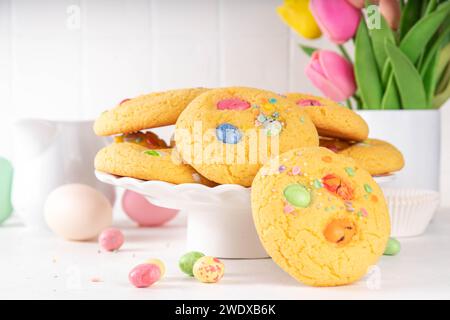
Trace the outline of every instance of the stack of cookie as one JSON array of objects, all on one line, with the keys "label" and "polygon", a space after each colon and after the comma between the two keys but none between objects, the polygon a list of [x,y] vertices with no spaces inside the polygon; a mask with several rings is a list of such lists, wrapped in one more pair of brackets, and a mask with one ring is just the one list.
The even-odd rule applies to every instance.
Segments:
[{"label": "stack of cookie", "polygon": [[[249,187],[259,169],[271,156],[296,148],[319,145],[319,138],[316,128],[306,112],[284,97],[272,92],[257,89],[239,88],[201,89],[184,89],[146,95],[121,102],[116,108],[105,112],[97,119],[94,128],[97,135],[104,136],[115,135],[115,142],[98,153],[95,162],[95,168],[103,172],[145,180],[160,180],[178,184],[184,183],[221,184],[238,184]],[[149,129],[177,124],[171,149]]]},{"label": "stack of cookie", "polygon": [[[120,176],[127,176],[145,180],[163,180],[171,183],[233,184],[251,187],[252,211],[257,232],[266,251],[280,267],[299,281],[316,286],[330,286],[348,284],[362,277],[383,253],[390,233],[388,209],[382,191],[371,176],[391,173],[402,168],[404,159],[398,150],[386,142],[368,138],[368,126],[358,114],[327,99],[301,94],[288,94],[284,96],[268,91],[251,88],[232,87],[215,89],[188,89],[152,94],[125,101],[115,108],[102,114],[95,124],[95,133],[104,136],[115,135],[115,142],[98,153],[94,164],[97,170]],[[170,147],[148,129],[176,124],[173,142]]]}]

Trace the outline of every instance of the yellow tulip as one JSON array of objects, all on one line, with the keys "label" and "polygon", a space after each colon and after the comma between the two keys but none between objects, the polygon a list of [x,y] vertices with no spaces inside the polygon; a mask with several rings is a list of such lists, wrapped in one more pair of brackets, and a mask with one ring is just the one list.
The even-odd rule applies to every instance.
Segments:
[{"label": "yellow tulip", "polygon": [[314,18],[309,8],[309,0],[285,0],[283,5],[277,8],[277,12],[285,23],[298,33],[300,35],[308,39],[315,39],[321,36],[321,31]]}]

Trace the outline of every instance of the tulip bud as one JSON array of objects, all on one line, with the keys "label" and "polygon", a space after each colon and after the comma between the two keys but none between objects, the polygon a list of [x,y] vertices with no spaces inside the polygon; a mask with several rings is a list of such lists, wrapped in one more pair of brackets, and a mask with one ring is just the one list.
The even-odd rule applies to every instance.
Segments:
[{"label": "tulip bud", "polygon": [[309,8],[309,0],[285,0],[283,5],[278,7],[277,10],[278,13],[284,22],[300,35],[308,39],[313,39],[317,38],[321,36],[321,32]]},{"label": "tulip bud", "polygon": [[345,0],[310,0],[310,9],[321,30],[329,39],[335,43],[340,44],[344,43],[353,37],[357,30],[361,17],[361,12]]},{"label": "tulip bud", "polygon": [[314,85],[316,87],[326,96],[335,101],[340,102],[345,100],[352,96],[356,90],[356,84],[352,64],[346,59],[334,52],[326,50],[318,50],[313,53],[310,61],[306,67],[305,71],[306,75]]}]

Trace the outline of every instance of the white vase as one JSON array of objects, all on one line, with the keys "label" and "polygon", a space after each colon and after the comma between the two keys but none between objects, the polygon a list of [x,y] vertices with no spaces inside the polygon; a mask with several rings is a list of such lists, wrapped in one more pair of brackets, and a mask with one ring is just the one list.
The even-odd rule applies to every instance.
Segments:
[{"label": "white vase", "polygon": [[28,228],[46,228],[42,211],[48,194],[56,188],[62,185],[72,183],[81,183],[89,185],[104,193],[110,201],[114,201],[115,195],[114,188],[99,182],[93,172],[94,157],[98,150],[107,144],[105,140],[95,136],[92,129],[93,121],[56,121],[36,119],[21,119],[15,123],[13,132],[14,142],[14,166],[15,172],[12,197],[14,209],[20,216]]},{"label": "white vase", "polygon": [[395,180],[389,184],[389,187],[425,189],[439,191],[440,163],[440,110],[365,110],[357,112],[367,121],[370,130],[369,135],[372,138],[377,138],[385,140],[393,144],[403,153],[405,160],[405,166],[401,171],[397,173]]}]

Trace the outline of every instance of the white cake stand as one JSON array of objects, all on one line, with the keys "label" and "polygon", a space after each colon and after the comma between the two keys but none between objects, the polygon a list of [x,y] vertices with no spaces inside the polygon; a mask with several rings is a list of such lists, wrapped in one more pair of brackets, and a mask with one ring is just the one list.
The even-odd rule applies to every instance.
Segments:
[{"label": "white cake stand", "polygon": [[[245,259],[264,258],[268,257],[260,242],[253,223],[250,200],[250,189],[234,184],[221,185],[214,187],[209,187],[199,184],[183,184],[177,185],[161,181],[146,181],[125,177],[119,177],[109,174],[96,171],[95,173],[99,181],[136,192],[144,196],[152,203],[159,206],[181,210],[187,213],[188,218],[187,231],[187,246],[188,250],[202,251],[206,254],[222,258]],[[374,177],[379,184],[391,181],[395,176]]]}]

